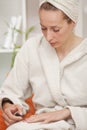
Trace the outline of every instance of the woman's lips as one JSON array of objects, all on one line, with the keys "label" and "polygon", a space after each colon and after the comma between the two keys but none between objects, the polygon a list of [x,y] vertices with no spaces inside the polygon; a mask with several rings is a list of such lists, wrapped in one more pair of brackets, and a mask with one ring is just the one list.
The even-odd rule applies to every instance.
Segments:
[{"label": "woman's lips", "polygon": [[50,42],[50,45],[53,45],[51,46],[55,45],[55,42]]}]

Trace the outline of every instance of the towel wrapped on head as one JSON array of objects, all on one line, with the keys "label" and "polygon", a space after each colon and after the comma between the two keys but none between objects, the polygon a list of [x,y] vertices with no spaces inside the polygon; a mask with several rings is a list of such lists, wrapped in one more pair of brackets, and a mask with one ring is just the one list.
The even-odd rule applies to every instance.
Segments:
[{"label": "towel wrapped on head", "polygon": [[57,8],[63,11],[70,19],[76,23],[78,22],[79,8],[79,0],[40,0],[40,2],[39,6],[41,6],[43,3],[48,2]]}]

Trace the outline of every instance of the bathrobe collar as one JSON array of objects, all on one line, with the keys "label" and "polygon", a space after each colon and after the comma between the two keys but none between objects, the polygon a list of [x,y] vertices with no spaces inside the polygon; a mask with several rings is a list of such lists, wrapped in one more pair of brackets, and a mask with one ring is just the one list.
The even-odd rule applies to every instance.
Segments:
[{"label": "bathrobe collar", "polygon": [[54,48],[52,48],[48,42],[47,42],[45,38],[42,38],[41,43],[39,47],[39,54],[40,58],[44,73],[46,77],[49,88],[51,93],[53,97],[55,102],[58,104],[63,105],[61,106],[66,106],[67,104],[66,100],[64,98],[63,94],[61,92],[61,87],[60,82],[61,76],[63,72],[64,67],[66,67],[68,65],[73,63],[74,62],[75,62],[80,59],[83,55],[87,54],[87,44],[79,45],[79,47],[75,48],[61,63],[59,60],[57,54]]}]

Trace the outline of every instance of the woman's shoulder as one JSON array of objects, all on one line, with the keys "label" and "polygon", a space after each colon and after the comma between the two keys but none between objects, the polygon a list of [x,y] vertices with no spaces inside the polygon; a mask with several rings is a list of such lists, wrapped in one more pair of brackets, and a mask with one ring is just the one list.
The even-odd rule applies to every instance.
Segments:
[{"label": "woman's shoulder", "polygon": [[43,37],[43,34],[37,34],[33,36],[28,39],[25,44],[28,46],[38,46],[40,43]]},{"label": "woman's shoulder", "polygon": [[43,37],[43,35],[42,34],[38,34],[38,35],[31,37],[23,44],[17,55],[17,57],[22,57],[22,60],[24,56],[24,60],[27,61],[29,60],[29,56],[30,56],[37,53],[37,49],[39,45],[41,40]]},{"label": "woman's shoulder", "polygon": [[42,39],[43,39],[43,35],[41,34],[37,34],[37,35],[30,37],[23,45],[20,50],[20,53],[29,53],[37,49],[39,45],[40,44]]}]

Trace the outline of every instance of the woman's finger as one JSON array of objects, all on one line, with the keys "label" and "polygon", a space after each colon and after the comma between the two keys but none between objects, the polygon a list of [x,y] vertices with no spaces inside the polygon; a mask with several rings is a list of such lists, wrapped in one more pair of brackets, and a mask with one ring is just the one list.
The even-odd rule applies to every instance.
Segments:
[{"label": "woman's finger", "polygon": [[12,120],[9,118],[8,117],[4,112],[3,115],[3,116],[7,125],[15,123],[14,122],[14,120]]}]

